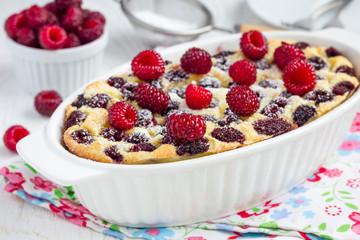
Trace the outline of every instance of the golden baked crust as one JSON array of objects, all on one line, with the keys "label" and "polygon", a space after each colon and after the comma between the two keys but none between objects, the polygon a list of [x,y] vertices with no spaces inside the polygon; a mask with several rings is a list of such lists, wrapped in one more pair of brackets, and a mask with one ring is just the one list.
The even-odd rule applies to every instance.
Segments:
[{"label": "golden baked crust", "polygon": [[[321,69],[316,71],[317,77],[315,89],[320,89],[333,94],[333,99],[319,103],[306,96],[298,96],[287,93],[282,80],[282,73],[273,62],[273,54],[276,48],[282,44],[280,40],[269,40],[268,51],[264,58],[271,67],[267,69],[257,69],[257,81],[249,87],[258,94],[260,101],[260,106],[256,113],[246,118],[238,118],[233,121],[227,120],[229,116],[234,118],[234,114],[229,111],[225,97],[230,88],[232,81],[228,74],[228,67],[234,62],[242,59],[246,59],[241,50],[234,51],[225,56],[216,56],[212,58],[213,66],[210,72],[204,75],[186,74],[185,80],[171,81],[167,78],[167,72],[181,70],[179,63],[173,63],[166,65],[165,73],[158,81],[153,83],[169,94],[171,101],[178,104],[177,109],[161,114],[151,114],[158,124],[151,123],[147,126],[137,126],[125,132],[127,136],[140,136],[142,142],[150,143],[154,147],[154,151],[142,151],[134,152],[130,151],[133,146],[138,144],[125,139],[118,141],[112,140],[102,134],[103,131],[111,127],[108,121],[108,114],[106,108],[119,101],[126,101],[132,104],[137,110],[141,109],[131,97],[132,86],[142,82],[130,73],[125,73],[115,77],[124,79],[127,83],[126,90],[118,88],[109,85],[107,80],[101,80],[90,84],[72,105],[67,106],[64,122],[65,126],[63,137],[64,142],[69,151],[80,157],[107,163],[138,164],[176,161],[225,151],[253,144],[257,142],[271,138],[279,134],[265,134],[256,128],[259,122],[273,119],[264,109],[273,103],[274,99],[287,101],[287,103],[277,115],[276,119],[286,122],[288,128],[285,132],[296,128],[302,125],[294,119],[294,112],[299,108],[309,108],[315,110],[315,115],[307,120],[311,121],[323,115],[343,102],[357,89],[359,82],[357,78],[346,73],[336,72],[340,66],[353,67],[350,61],[343,56],[328,57],[324,47],[309,46],[303,50],[307,59],[314,57],[320,57],[327,64]],[[206,144],[208,150],[195,155],[190,155],[179,150],[180,146],[164,141],[166,134],[165,124],[168,115],[175,111],[184,111],[198,115],[206,116],[207,124],[205,139],[201,144]],[[210,78],[219,80],[220,88],[210,87],[206,88],[212,92],[214,101],[213,106],[199,110],[192,110],[187,107],[181,91],[190,83],[198,84],[203,78]],[[244,136],[244,142],[222,142],[211,135],[215,128],[227,128],[229,127],[239,130]],[[90,107],[88,103],[96,94],[105,94],[109,99],[105,107]],[[335,85],[345,82],[351,83],[355,88],[347,92],[342,95],[332,93]],[[91,137],[91,141],[84,143],[74,140],[74,134],[81,130],[87,131]],[[121,159],[112,158],[106,152],[109,148],[114,148]],[[77,119],[68,125],[72,116],[77,114]],[[295,41],[286,41],[291,44]]]}]

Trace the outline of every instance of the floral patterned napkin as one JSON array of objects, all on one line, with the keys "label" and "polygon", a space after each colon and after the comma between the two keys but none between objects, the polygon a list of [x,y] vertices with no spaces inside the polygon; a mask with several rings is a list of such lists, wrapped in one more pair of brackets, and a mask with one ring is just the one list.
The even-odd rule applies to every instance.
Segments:
[{"label": "floral patterned napkin", "polygon": [[107,222],[94,215],[79,203],[71,186],[60,186],[49,181],[28,164],[22,161],[16,161],[0,170],[0,174],[4,176],[4,190],[17,195],[29,202],[48,209],[75,224],[90,228],[96,231],[125,240],[126,239],[140,238],[152,240],[184,239],[189,240],[216,240],[256,238],[261,239],[288,239],[292,238],[309,240],[316,239],[360,239],[360,113],[358,113],[346,139],[335,154],[313,175],[303,183],[285,194],[262,205],[230,216],[225,216],[221,219],[211,220],[190,225],[164,228],[143,229],[120,226]]}]

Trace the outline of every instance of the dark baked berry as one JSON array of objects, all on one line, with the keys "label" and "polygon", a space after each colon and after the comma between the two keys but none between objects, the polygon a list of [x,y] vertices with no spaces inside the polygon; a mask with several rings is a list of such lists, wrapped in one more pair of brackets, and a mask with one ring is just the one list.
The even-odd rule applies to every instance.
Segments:
[{"label": "dark baked berry", "polygon": [[168,60],[163,61],[165,62],[165,66],[168,65],[172,63],[172,61]]},{"label": "dark baked berry", "polygon": [[305,98],[308,100],[315,101],[315,104],[318,105],[322,102],[332,101],[333,100],[333,96],[330,92],[320,89],[316,89],[306,94]]},{"label": "dark baked berry", "polygon": [[312,106],[306,105],[302,105],[298,107],[297,108],[293,114],[293,119],[294,121],[299,127],[303,125],[310,120],[316,115],[316,109]]},{"label": "dark baked berry", "polygon": [[115,146],[111,146],[113,147],[108,148],[104,151],[105,155],[109,157],[116,163],[121,163],[123,159],[123,156],[119,153],[117,147]]},{"label": "dark baked berry", "polygon": [[79,144],[89,145],[90,144],[94,142],[94,140],[89,131],[88,131],[84,129],[79,129],[81,130],[77,130],[71,133],[71,137]]},{"label": "dark baked berry", "polygon": [[163,90],[163,87],[161,85],[161,81],[157,79],[158,80],[152,80],[148,82],[149,85],[161,90]]},{"label": "dark baked berry", "polygon": [[286,90],[282,92],[281,92],[279,96],[281,97],[290,98],[292,96],[294,95]]},{"label": "dark baked berry", "polygon": [[203,115],[203,119],[204,117],[205,121],[216,122],[216,118],[214,116],[210,115]]},{"label": "dark baked berry", "polygon": [[74,33],[82,24],[84,19],[83,18],[83,13],[81,9],[77,7],[69,7],[66,12],[66,14],[62,16],[62,20],[61,23],[62,27],[66,29],[69,32],[73,31]]},{"label": "dark baked berry", "polygon": [[284,112],[284,109],[276,104],[272,103],[271,103],[267,105],[262,109],[261,114],[262,114],[270,118],[273,118],[280,117],[278,116]]},{"label": "dark baked berry", "polygon": [[160,113],[163,115],[167,115],[168,113],[173,111],[179,109],[179,102],[175,101],[170,101],[168,105],[165,110],[164,110]]},{"label": "dark baked berry", "polygon": [[171,88],[169,92],[172,93],[176,93],[180,98],[184,99],[185,97],[185,93],[186,89],[181,89],[177,87],[172,87],[174,88]]},{"label": "dark baked berry", "polygon": [[153,116],[151,111],[146,109],[141,109],[137,111],[138,118],[135,126],[138,127],[146,128],[154,126]]},{"label": "dark baked berry", "polygon": [[218,120],[216,123],[218,126],[223,127],[228,125],[226,120],[225,120],[221,119],[223,120]]},{"label": "dark baked berry", "polygon": [[354,69],[348,66],[344,65],[343,65],[339,67],[338,67],[335,72],[338,73],[345,73],[351,76],[355,76],[355,72]]},{"label": "dark baked berry", "polygon": [[140,143],[142,144],[137,144],[131,147],[129,151],[131,152],[135,152],[144,151],[151,152],[155,150],[156,148],[155,146],[149,143]]},{"label": "dark baked berry", "polygon": [[168,135],[175,140],[181,142],[192,142],[203,137],[206,131],[206,123],[205,119],[201,116],[185,113],[179,114],[173,114],[169,116],[166,125]]},{"label": "dark baked berry", "polygon": [[16,34],[16,41],[20,44],[31,47],[36,47],[36,38],[34,30],[26,26],[22,27],[21,27]]},{"label": "dark baked berry", "polygon": [[75,125],[79,125],[83,122],[85,121],[87,115],[83,112],[79,111],[73,111],[68,117],[65,122],[64,125],[64,130],[68,129],[70,127]]},{"label": "dark baked berry", "polygon": [[219,58],[214,65],[214,67],[220,68],[219,69],[224,71],[228,71],[231,65],[232,65],[232,61],[231,60],[224,57],[220,58]]},{"label": "dark baked berry", "polygon": [[219,104],[219,102],[214,99],[212,99],[210,105],[206,108],[214,108],[218,106]]},{"label": "dark baked berry", "polygon": [[83,94],[79,94],[77,98],[71,105],[77,108],[79,108],[83,106],[88,104],[88,100],[85,98]]},{"label": "dark baked berry", "polygon": [[253,123],[253,126],[256,132],[259,134],[271,136],[276,136],[282,134],[291,130],[291,124],[285,120],[280,118],[271,118],[267,119],[262,119],[258,120]]},{"label": "dark baked berry", "polygon": [[265,79],[261,80],[258,84],[260,86],[264,88],[271,88],[275,89],[279,87],[279,84],[275,81],[271,79]]},{"label": "dark baked berry", "polygon": [[110,77],[107,81],[109,85],[118,89],[121,89],[126,82],[123,78],[119,77]]},{"label": "dark baked berry", "polygon": [[135,88],[134,92],[135,94],[135,98],[138,104],[141,108],[149,109],[151,111],[155,113],[159,113],[163,111],[167,107],[170,100],[170,98],[168,94],[163,91],[156,88],[146,83],[141,83]]},{"label": "dark baked berry", "polygon": [[177,154],[181,156],[184,155],[194,155],[203,153],[208,151],[209,149],[209,140],[205,138],[202,138],[195,141],[182,144],[181,145],[177,147]]},{"label": "dark baked berry", "polygon": [[325,76],[324,76],[320,74],[316,74],[316,79],[319,80],[326,80]]},{"label": "dark baked berry", "polygon": [[78,32],[78,35],[82,43],[85,44],[93,41],[99,38],[103,33],[104,29],[104,25],[94,20],[88,20],[83,22],[82,26]]},{"label": "dark baked berry", "polygon": [[165,135],[164,136],[161,141],[161,144],[169,144],[176,145],[176,143],[174,139],[172,138],[167,134]]},{"label": "dark baked berry", "polygon": [[135,92],[134,94],[135,88],[139,85],[136,83],[125,83],[122,87],[121,89],[120,89],[124,99],[127,100],[134,101],[135,99]]},{"label": "dark baked berry", "polygon": [[55,0],[55,5],[58,11],[63,12],[67,10],[70,7],[74,6],[75,7],[79,7],[80,9],[82,2],[82,0]]},{"label": "dark baked berry", "polygon": [[26,19],[25,14],[21,13],[17,14],[14,14],[7,18],[6,22],[5,23],[5,30],[8,36],[13,39],[15,40],[16,38],[16,36],[20,28],[26,26]]},{"label": "dark baked berry", "polygon": [[26,136],[30,134],[28,130],[23,127],[19,125],[15,125],[6,130],[6,131],[3,137],[4,144],[10,151],[17,152],[16,149],[16,145],[18,141],[19,141]]},{"label": "dark baked berry", "polygon": [[153,50],[146,50],[141,52],[135,57],[134,58],[131,63],[131,68],[134,74],[140,79],[146,81],[150,81],[156,79],[157,79],[164,73],[165,69],[165,64],[159,53]]},{"label": "dark baked berry", "polygon": [[39,42],[42,48],[52,50],[59,49],[64,47],[67,41],[67,34],[65,30],[61,27],[54,25],[49,25],[51,26],[46,26],[41,29],[39,33]]},{"label": "dark baked berry", "polygon": [[138,118],[136,109],[131,105],[125,102],[117,102],[111,106],[108,110],[108,116],[110,125],[120,130],[126,130],[130,129],[134,127],[136,123]]},{"label": "dark baked berry", "polygon": [[319,70],[325,67],[326,66],[326,62],[321,58],[317,56],[314,56],[306,60],[308,62],[317,70]]},{"label": "dark baked berry", "polygon": [[[226,108],[224,112],[224,116],[226,116],[225,125],[228,125],[233,122],[238,122],[242,120],[237,116],[239,115],[237,115],[228,108]],[[221,123],[220,123],[221,126],[223,124]],[[219,125],[219,123],[217,124]]]},{"label": "dark baked berry", "polygon": [[34,104],[37,111],[42,115],[47,116],[51,116],[58,106],[62,103],[62,99],[60,95],[55,91],[42,91],[35,97],[35,101]]},{"label": "dark baked berry", "polygon": [[43,8],[42,8],[37,5],[34,5],[25,11],[26,21],[28,26],[34,29],[35,29],[39,28],[43,26],[47,23],[48,19],[49,16],[47,11]]},{"label": "dark baked berry", "polygon": [[256,30],[252,30],[243,34],[240,41],[240,47],[242,51],[246,57],[253,60],[257,60],[263,58],[267,52],[268,50],[268,45],[266,37],[260,32]]},{"label": "dark baked berry", "polygon": [[193,84],[191,84],[186,88],[185,96],[187,106],[192,109],[202,109],[207,107],[210,105],[212,98],[212,93],[208,90],[200,86],[197,86]]},{"label": "dark baked berry", "polygon": [[260,103],[261,101],[265,96],[265,94],[261,91],[255,91],[255,95],[256,95],[259,101]]},{"label": "dark baked berry", "polygon": [[220,52],[212,56],[212,57],[217,58],[223,58],[234,54],[236,52],[232,51],[227,51],[223,50],[225,51],[220,51]]},{"label": "dark baked berry", "polygon": [[287,90],[291,93],[298,95],[303,95],[313,90],[316,83],[316,79],[315,70],[313,66],[309,63],[303,60],[295,59],[288,64],[284,71],[283,78],[284,84]]},{"label": "dark baked berry", "polygon": [[309,44],[305,42],[300,42],[302,41],[298,42],[297,42],[294,44],[293,45],[301,50],[303,50],[309,46]]},{"label": "dark baked berry", "polygon": [[226,102],[228,103],[230,110],[239,116],[250,116],[254,113],[256,112],[259,107],[259,101],[256,95],[248,86],[242,85],[234,87],[227,93],[226,98]]},{"label": "dark baked berry", "polygon": [[333,47],[330,47],[324,51],[326,52],[328,58],[338,56],[343,54],[337,50],[337,49]]},{"label": "dark baked berry", "polygon": [[187,50],[181,58],[180,63],[181,61],[181,68],[185,71],[189,73],[201,74],[205,74],[209,72],[212,66],[212,63],[210,54],[206,51],[202,49],[196,48],[195,47]]},{"label": "dark baked berry", "polygon": [[351,82],[347,81],[343,81],[338,83],[333,87],[332,92],[335,95],[343,95],[347,92],[348,92],[352,91],[355,87]]},{"label": "dark baked berry", "polygon": [[66,43],[64,47],[65,48],[71,48],[76,47],[81,45],[81,42],[77,35],[73,33],[69,33],[67,39]]},{"label": "dark baked berry", "polygon": [[296,59],[305,60],[306,58],[304,52],[303,52],[298,48],[290,44],[288,44],[284,42],[281,43],[283,44],[279,47],[275,49],[274,56],[274,60],[277,65],[279,69],[284,70],[285,67],[292,61]]},{"label": "dark baked berry", "polygon": [[218,78],[212,77],[207,77],[209,76],[205,77],[201,79],[200,80],[198,85],[205,88],[219,88],[221,86],[221,82]]},{"label": "dark baked berry", "polygon": [[110,96],[104,93],[98,93],[91,97],[88,103],[89,107],[94,108],[102,108],[106,109],[108,105],[108,104],[111,100]]},{"label": "dark baked berry", "polygon": [[261,60],[254,61],[254,65],[255,65],[257,69],[261,70],[270,69],[271,67],[271,65],[264,59],[259,59]]},{"label": "dark baked berry", "polygon": [[233,81],[237,83],[238,84],[250,86],[251,85],[256,81],[256,68],[254,64],[251,61],[247,60],[240,60],[231,65],[229,70],[229,74]]},{"label": "dark baked berry", "polygon": [[127,140],[127,142],[135,144],[138,144],[147,142],[149,140],[147,136],[144,133],[140,132],[132,132],[134,133],[130,134]]},{"label": "dark baked berry", "polygon": [[175,69],[177,70],[170,70],[164,73],[163,77],[167,79],[171,82],[175,82],[175,83],[184,81],[185,80],[189,78],[189,74],[186,72],[180,69]]},{"label": "dark baked berry", "polygon": [[125,141],[127,138],[128,137],[126,133],[113,127],[111,127],[104,129],[100,134],[100,136],[105,138],[109,140],[110,141],[117,142],[121,141]]},{"label": "dark baked berry", "polygon": [[234,128],[230,127],[227,127],[223,128],[216,128],[211,132],[211,136],[220,141],[225,142],[240,142],[242,145],[245,140],[245,137],[243,133],[240,131]]},{"label": "dark baked berry", "polygon": [[283,108],[289,103],[286,97],[282,96],[278,96],[276,97],[269,102],[272,104],[276,104],[278,106]]}]

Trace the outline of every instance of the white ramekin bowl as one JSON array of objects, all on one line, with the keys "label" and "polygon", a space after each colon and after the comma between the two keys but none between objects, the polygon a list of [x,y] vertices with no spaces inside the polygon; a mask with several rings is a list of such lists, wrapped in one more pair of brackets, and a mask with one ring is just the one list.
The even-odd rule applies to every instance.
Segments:
[{"label": "white ramekin bowl", "polygon": [[[64,185],[72,185],[80,202],[94,214],[110,222],[128,226],[145,227],[181,225],[217,218],[256,206],[283,193],[306,179],[333,153],[343,140],[360,105],[360,91],[355,92],[353,96],[338,107],[316,120],[283,135],[245,147],[209,156],[178,162],[148,165],[121,165],[101,163],[77,157],[66,150],[62,144],[62,129],[65,109],[83,90],[85,86],[76,91],[60,105],[51,118],[46,128],[21,140],[16,147],[22,157],[42,174],[56,183]],[[291,39],[307,42],[314,45],[333,46],[342,51],[354,64],[358,72],[360,65],[360,36],[338,29],[333,29],[316,33],[298,32],[270,32],[265,35],[270,39]],[[220,43],[225,50],[238,48],[240,35],[229,35],[223,37],[193,42],[168,48],[161,53],[164,58],[175,61],[190,47],[197,46],[214,53]],[[131,63],[126,63],[103,77],[105,78],[128,70]]]},{"label": "white ramekin bowl", "polygon": [[34,96],[41,91],[46,90],[55,90],[60,93],[62,97],[66,97],[71,93],[97,76],[101,72],[103,53],[108,41],[108,34],[105,30],[100,38],[90,43],[78,47],[65,49],[53,50],[38,49],[29,47],[19,44],[10,38],[6,36],[6,43],[14,58],[13,65],[15,70],[16,78],[19,84],[24,90]]}]

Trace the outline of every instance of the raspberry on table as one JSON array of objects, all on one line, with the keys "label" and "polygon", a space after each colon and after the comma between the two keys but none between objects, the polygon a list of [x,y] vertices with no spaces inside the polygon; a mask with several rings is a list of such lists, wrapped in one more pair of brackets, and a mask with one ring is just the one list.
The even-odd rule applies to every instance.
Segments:
[{"label": "raspberry on table", "polygon": [[10,151],[17,152],[16,147],[17,142],[19,141],[26,136],[30,134],[28,130],[23,127],[19,125],[15,125],[7,129],[3,137],[4,144]]},{"label": "raspberry on table", "polygon": [[5,23],[5,30],[7,34],[10,38],[15,39],[18,31],[19,31],[20,28],[26,26],[26,19],[24,14],[22,13],[18,13],[20,14],[14,14],[7,18],[7,19]]},{"label": "raspberry on table", "polygon": [[192,109],[202,109],[207,107],[210,105],[212,98],[212,93],[208,90],[200,86],[197,86],[193,84],[190,84],[186,89],[185,94],[185,98],[187,106]]},{"label": "raspberry on table", "polygon": [[293,45],[283,42],[282,41],[282,45],[279,47],[275,49],[274,56],[274,60],[277,65],[280,68],[278,69],[284,70],[284,69],[292,60],[297,59],[305,60],[306,58],[304,52],[302,51],[298,48]]},{"label": "raspberry on table", "polygon": [[209,72],[210,71],[212,66],[211,55],[206,51],[205,50],[193,47],[189,49],[185,52],[181,58],[180,63],[181,61],[181,68],[185,71],[189,73],[201,74],[205,74]]},{"label": "raspberry on table", "polygon": [[151,111],[155,113],[159,113],[163,111],[168,106],[170,99],[169,95],[163,91],[156,88],[146,83],[141,83],[135,88],[134,92],[136,101],[141,108],[149,109]]},{"label": "raspberry on table", "polygon": [[135,76],[144,81],[149,81],[157,79],[164,73],[165,69],[165,65],[163,60],[159,53],[153,50],[146,50],[141,52],[135,57],[134,58],[131,63],[131,68]]},{"label": "raspberry on table", "polygon": [[63,28],[70,32],[73,31],[75,31],[82,25],[83,21],[83,13],[81,9],[77,7],[69,7],[66,12],[66,13],[62,18],[61,24]]},{"label": "raspberry on table", "polygon": [[316,82],[316,76],[314,67],[309,63],[303,60],[295,59],[288,64],[284,71],[283,78],[284,84],[288,92],[297,95],[303,95],[309,92],[314,89]]},{"label": "raspberry on table", "polygon": [[258,110],[259,106],[259,101],[256,95],[249,87],[245,85],[240,85],[242,86],[236,86],[230,89],[226,96],[226,102],[228,103],[230,110],[239,116],[250,116]]},{"label": "raspberry on table", "polygon": [[34,5],[25,11],[25,13],[27,24],[28,26],[34,29],[35,29],[39,28],[43,26],[47,23],[49,16],[49,15],[46,9],[42,8],[37,5]]},{"label": "raspberry on table", "polygon": [[103,34],[104,30],[104,25],[100,23],[97,21],[92,20],[88,20],[83,22],[82,26],[78,32],[78,35],[82,43],[85,44],[93,41],[97,39]]},{"label": "raspberry on table", "polygon": [[256,67],[253,62],[252,62],[248,60],[240,60],[231,65],[229,70],[229,74],[230,76],[236,83],[249,86],[253,84],[256,80]]},{"label": "raspberry on table", "polygon": [[183,113],[179,114],[173,114],[169,116],[166,125],[167,133],[170,137],[176,141],[183,143],[188,142],[193,142],[201,138],[205,135],[206,129],[206,123],[205,119],[201,116],[194,115],[189,113]]},{"label": "raspberry on table", "polygon": [[47,116],[51,116],[58,106],[62,103],[62,99],[60,95],[55,91],[41,91],[35,98],[35,102],[34,104],[37,111],[42,115]]},{"label": "raspberry on table", "polygon": [[39,37],[39,42],[41,46],[45,49],[53,50],[63,48],[65,45],[67,41],[67,34],[65,30],[61,27],[54,25],[44,27],[40,30]]},{"label": "raspberry on table", "polygon": [[19,29],[16,35],[16,41],[20,44],[31,47],[36,47],[36,36],[34,30],[26,26],[24,26]]},{"label": "raspberry on table", "polygon": [[260,32],[256,30],[251,30],[251,31],[244,33],[241,38],[240,43],[240,47],[242,51],[246,57],[252,60],[258,60],[264,57],[268,50],[268,45],[266,37]]},{"label": "raspberry on table", "polygon": [[134,127],[138,118],[136,109],[131,105],[123,101],[121,102],[117,102],[111,106],[108,110],[108,114],[109,120],[110,125],[120,130],[126,130],[130,129]]}]

